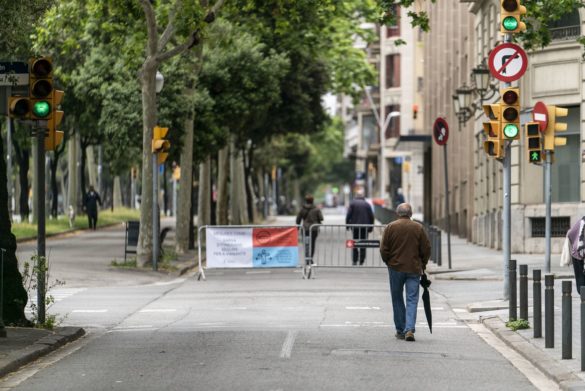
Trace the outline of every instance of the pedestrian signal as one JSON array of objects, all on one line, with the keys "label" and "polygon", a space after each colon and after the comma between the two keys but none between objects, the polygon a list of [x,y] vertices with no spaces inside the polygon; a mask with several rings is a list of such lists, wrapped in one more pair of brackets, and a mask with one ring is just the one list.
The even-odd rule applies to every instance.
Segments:
[{"label": "pedestrian signal", "polygon": [[543,157],[543,153],[541,135],[538,122],[530,122],[525,124],[525,128],[527,144],[528,157],[529,162],[537,164],[541,162]]}]

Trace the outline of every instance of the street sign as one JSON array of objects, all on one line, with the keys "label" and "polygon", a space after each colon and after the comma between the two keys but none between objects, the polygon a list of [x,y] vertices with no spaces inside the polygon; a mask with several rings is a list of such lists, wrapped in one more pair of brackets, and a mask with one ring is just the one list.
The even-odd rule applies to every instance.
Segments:
[{"label": "street sign", "polygon": [[29,81],[29,77],[28,64],[23,62],[0,62],[0,86],[7,86],[28,85]]},{"label": "street sign", "polygon": [[489,58],[488,63],[491,74],[500,81],[507,82],[515,81],[521,78],[524,74],[527,68],[528,62],[527,56],[524,50],[518,45],[511,43],[503,43],[494,48],[491,52]]},{"label": "street sign", "polygon": [[544,132],[546,130],[548,123],[548,110],[546,105],[541,101],[540,101],[535,104],[533,111],[533,119],[534,121],[539,123],[539,126],[540,132]]},{"label": "street sign", "polygon": [[449,128],[447,123],[444,118],[439,117],[435,121],[433,127],[433,137],[436,143],[441,146],[446,144],[449,136]]}]

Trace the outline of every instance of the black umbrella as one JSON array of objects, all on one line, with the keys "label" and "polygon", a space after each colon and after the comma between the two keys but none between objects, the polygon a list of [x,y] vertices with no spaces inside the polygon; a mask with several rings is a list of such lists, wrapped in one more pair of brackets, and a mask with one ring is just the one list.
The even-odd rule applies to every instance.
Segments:
[{"label": "black umbrella", "polygon": [[431,282],[428,278],[424,271],[421,277],[420,283],[423,288],[422,301],[423,299],[424,310],[431,334],[432,334],[432,316],[429,291],[428,289],[431,284]]}]

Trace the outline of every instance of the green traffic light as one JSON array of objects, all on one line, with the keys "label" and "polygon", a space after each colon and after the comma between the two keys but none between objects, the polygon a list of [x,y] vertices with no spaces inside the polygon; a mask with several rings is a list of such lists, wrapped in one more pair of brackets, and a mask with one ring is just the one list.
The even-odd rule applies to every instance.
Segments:
[{"label": "green traffic light", "polygon": [[32,113],[33,111],[34,116],[41,118],[47,117],[50,113],[51,109],[50,104],[46,101],[39,101],[34,103]]},{"label": "green traffic light", "polygon": [[518,27],[518,20],[513,16],[508,16],[503,19],[502,24],[505,30],[509,31],[513,31],[517,29]]},{"label": "green traffic light", "polygon": [[530,154],[530,161],[533,162],[540,162],[541,160],[541,156],[539,151],[532,151]]},{"label": "green traffic light", "polygon": [[518,136],[519,130],[517,126],[513,124],[508,124],[504,127],[503,131],[506,138],[511,139],[515,138]]}]

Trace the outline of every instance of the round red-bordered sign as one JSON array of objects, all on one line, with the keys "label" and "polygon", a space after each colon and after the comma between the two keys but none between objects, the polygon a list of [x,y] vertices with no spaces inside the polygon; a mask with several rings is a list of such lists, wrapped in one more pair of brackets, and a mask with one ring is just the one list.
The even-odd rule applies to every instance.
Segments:
[{"label": "round red-bordered sign", "polygon": [[444,118],[439,117],[435,121],[433,127],[433,137],[436,143],[441,146],[446,144],[449,136],[449,129],[448,124]]},{"label": "round red-bordered sign", "polygon": [[533,120],[539,123],[539,128],[541,133],[545,132],[548,124],[548,110],[546,105],[542,101],[538,101],[535,105],[533,109]]},{"label": "round red-bordered sign", "polygon": [[494,48],[489,55],[488,63],[491,74],[497,79],[504,82],[511,82],[520,79],[526,71],[528,63],[528,59],[524,50],[518,45],[511,43],[503,43]]}]

